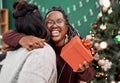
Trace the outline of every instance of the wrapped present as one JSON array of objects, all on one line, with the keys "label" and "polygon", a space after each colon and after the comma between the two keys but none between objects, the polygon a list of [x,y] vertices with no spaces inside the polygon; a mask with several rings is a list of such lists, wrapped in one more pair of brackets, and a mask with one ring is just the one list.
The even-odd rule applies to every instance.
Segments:
[{"label": "wrapped present", "polygon": [[91,62],[93,59],[93,57],[89,49],[86,48],[83,44],[81,39],[77,36],[73,37],[70,41],[71,42],[69,42],[63,47],[60,55],[69,65],[72,69],[77,71],[79,68],[80,63],[82,66],[84,63],[84,61],[89,62]]}]

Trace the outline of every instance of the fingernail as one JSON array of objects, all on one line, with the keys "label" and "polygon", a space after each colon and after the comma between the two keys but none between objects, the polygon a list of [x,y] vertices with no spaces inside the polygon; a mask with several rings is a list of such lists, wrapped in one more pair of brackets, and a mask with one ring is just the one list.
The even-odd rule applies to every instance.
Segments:
[{"label": "fingernail", "polygon": [[84,61],[84,64],[86,64],[86,61]]},{"label": "fingernail", "polygon": [[76,72],[74,69],[73,72]]},{"label": "fingernail", "polygon": [[80,65],[79,63],[79,67],[82,67],[81,63]]}]

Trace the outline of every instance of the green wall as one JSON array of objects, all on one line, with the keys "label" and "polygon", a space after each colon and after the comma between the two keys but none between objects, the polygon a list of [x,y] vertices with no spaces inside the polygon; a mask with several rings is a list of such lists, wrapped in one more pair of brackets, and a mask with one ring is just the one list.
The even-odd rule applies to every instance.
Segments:
[{"label": "green wall", "polygon": [[[70,22],[72,25],[73,26],[77,29],[81,36],[84,37],[89,33],[91,26],[90,26],[92,22],[94,22],[96,19],[96,17],[98,13],[98,9],[99,5],[98,0],[25,0],[28,1],[30,3],[32,3],[36,5],[38,5],[39,9],[44,17],[45,14],[48,10],[50,8],[53,6],[61,6],[65,11],[69,18]],[[12,10],[13,12],[12,4],[16,1],[18,0],[3,0],[3,6],[4,8],[8,8],[9,10],[9,29],[13,29],[15,28],[14,25],[14,21],[12,17]]]}]

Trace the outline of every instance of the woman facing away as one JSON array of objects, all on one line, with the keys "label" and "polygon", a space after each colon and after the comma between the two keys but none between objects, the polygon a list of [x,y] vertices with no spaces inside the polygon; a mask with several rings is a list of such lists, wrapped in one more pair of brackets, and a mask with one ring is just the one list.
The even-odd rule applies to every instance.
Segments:
[{"label": "woman facing away", "polygon": [[[94,68],[93,68],[91,63],[89,63],[85,62],[83,66],[81,64],[78,71],[73,71],[73,69],[60,57],[61,51],[61,50],[71,39],[72,38],[76,35],[78,35],[78,34],[75,29],[71,26],[67,17],[67,16],[64,11],[61,7],[52,7],[47,13],[45,17],[45,24],[50,33],[50,43],[51,45],[54,49],[56,54],[57,62],[57,70],[58,74],[57,83],[81,83],[81,81],[90,82],[93,78],[95,74]],[[6,32],[3,36],[4,41],[10,46],[14,47],[18,47],[20,45],[28,49],[28,50],[32,50],[31,46],[35,48],[42,47],[44,47],[44,44],[40,44],[43,42],[41,38],[39,38],[32,36],[33,37],[24,35],[26,34],[19,33],[13,30],[9,30],[11,31]],[[34,39],[34,41],[30,41]],[[15,42],[10,42],[13,41]]]},{"label": "woman facing away", "polygon": [[[56,62],[56,58],[55,53],[51,46],[49,44],[45,43],[44,42],[44,47],[42,48],[35,49],[31,51],[26,50],[26,48],[20,47],[12,51],[8,51],[7,54],[6,58],[3,60],[3,64],[0,75],[0,83],[56,83],[57,81],[57,75]],[[39,12],[37,6],[36,6],[32,4],[28,4],[28,3],[24,1],[19,1],[21,2],[17,2],[13,4],[14,9],[13,16],[15,20],[15,23],[16,31],[20,33],[24,33],[26,35],[30,35],[32,38],[32,35],[37,37],[44,38],[46,42],[49,42],[50,36],[49,32],[45,26],[44,25],[44,21]]]}]

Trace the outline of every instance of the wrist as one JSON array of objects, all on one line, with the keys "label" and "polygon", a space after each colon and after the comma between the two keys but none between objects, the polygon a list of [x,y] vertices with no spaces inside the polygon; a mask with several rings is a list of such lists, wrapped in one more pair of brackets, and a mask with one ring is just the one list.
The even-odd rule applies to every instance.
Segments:
[{"label": "wrist", "polygon": [[24,35],[19,36],[18,41],[18,45],[21,45],[22,41],[23,39],[24,41],[24,37],[27,35],[22,34]]}]

